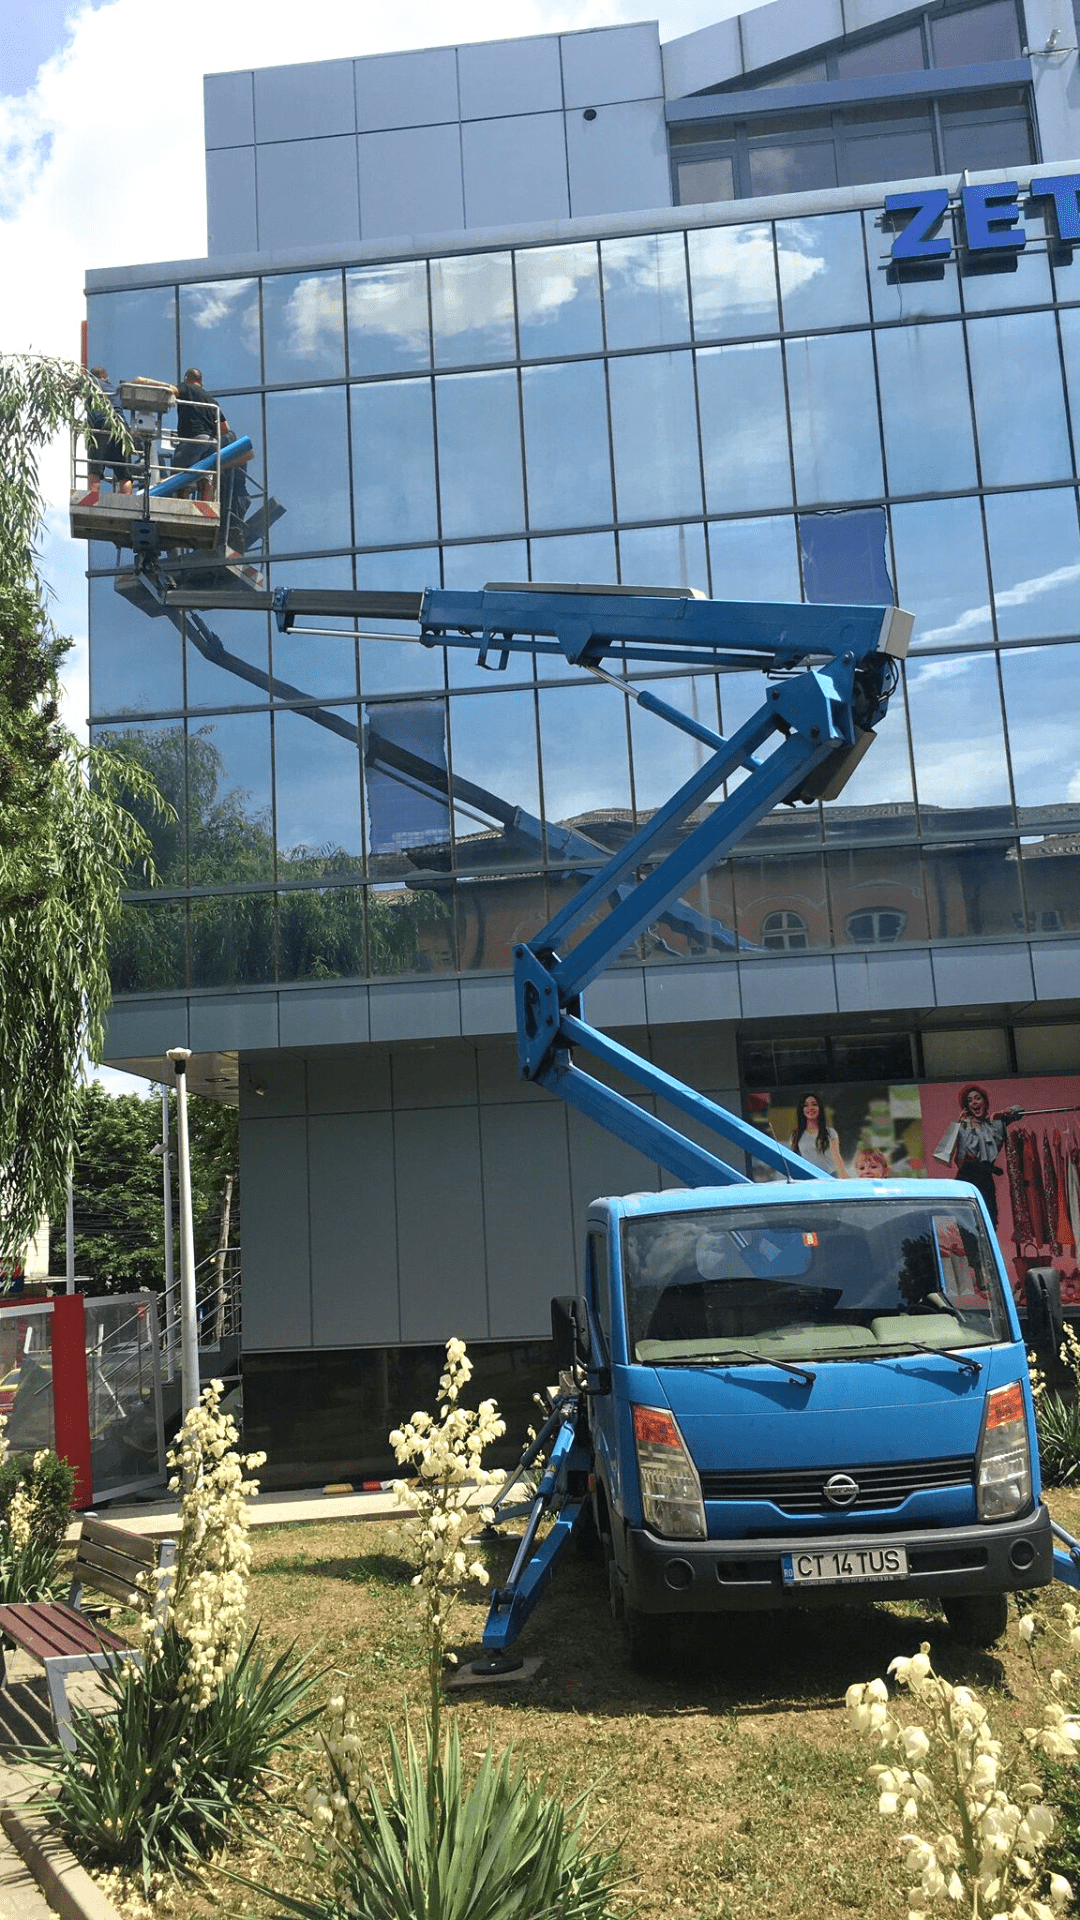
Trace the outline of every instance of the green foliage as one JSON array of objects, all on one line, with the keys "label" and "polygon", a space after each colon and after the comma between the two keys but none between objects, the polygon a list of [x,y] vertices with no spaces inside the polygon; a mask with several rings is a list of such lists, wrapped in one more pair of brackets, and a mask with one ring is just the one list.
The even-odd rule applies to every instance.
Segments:
[{"label": "green foliage", "polygon": [[263,1803],[275,1779],[273,1757],[319,1710],[306,1703],[320,1676],[292,1646],[267,1665],[257,1647],[258,1629],[246,1639],[236,1663],[205,1707],[198,1708],[182,1689],[189,1653],[187,1645],[170,1626],[142,1669],[128,1660],[102,1677],[113,1710],[103,1714],[76,1711],[73,1717],[74,1751],[57,1750],[49,1757],[49,1784],[40,1801],[83,1857],[138,1874],[148,1890],[155,1873],[189,1874],[233,1833],[235,1822]]},{"label": "green foliage", "polygon": [[1072,1486],[1080,1482],[1080,1402],[1045,1390],[1036,1398],[1036,1421],[1040,1461],[1044,1483],[1050,1486]]},{"label": "green foliage", "polygon": [[9,1455],[0,1466],[0,1527],[5,1533],[11,1530],[12,1503],[21,1488],[29,1496],[33,1510],[32,1531],[42,1545],[55,1552],[63,1542],[71,1515],[75,1476],[72,1466],[50,1449],[32,1456],[27,1454]]},{"label": "green foliage", "polygon": [[533,1787],[509,1750],[498,1761],[489,1747],[471,1787],[464,1781],[457,1728],[451,1728],[437,1757],[430,1751],[430,1729],[420,1747],[408,1735],[404,1755],[393,1736],[381,1786],[365,1771],[359,1780],[341,1759],[333,1764],[334,1791],[348,1802],[331,1838],[315,1850],[329,1871],[331,1891],[305,1902],[273,1894],[276,1904],[307,1920],[522,1920],[605,1920],[611,1913],[619,1866],[617,1854],[590,1841],[584,1829],[585,1797],[567,1807],[541,1787]]},{"label": "green foliage", "polygon": [[[90,1279],[96,1292],[127,1292],[139,1288],[160,1289],[164,1274],[164,1229],[161,1160],[151,1152],[161,1139],[161,1112],[159,1096],[124,1095],[113,1098],[95,1083],[80,1091],[74,1174],[76,1270]],[[235,1178],[238,1154],[238,1116],[234,1108],[190,1094],[188,1111],[196,1265],[206,1259],[219,1245],[221,1198],[227,1174],[235,1175],[230,1240],[239,1243],[239,1193]],[[178,1230],[179,1208],[174,1205],[174,1239]]]},{"label": "green foliage", "polygon": [[144,771],[126,772],[114,756],[81,745],[58,720],[58,668],[69,644],[51,628],[35,547],[43,511],[38,464],[43,447],[64,425],[85,429],[88,411],[102,410],[101,392],[85,372],[71,364],[38,356],[0,356],[0,824],[0,1057],[4,1062],[4,1098],[0,1106],[0,1263],[15,1262],[44,1214],[61,1206],[75,1123],[78,1067],[84,1054],[100,1058],[104,1016],[110,999],[107,943],[120,911],[120,887],[134,867],[149,871],[149,840],[122,795],[136,794],[145,813],[157,813],[162,804]]}]

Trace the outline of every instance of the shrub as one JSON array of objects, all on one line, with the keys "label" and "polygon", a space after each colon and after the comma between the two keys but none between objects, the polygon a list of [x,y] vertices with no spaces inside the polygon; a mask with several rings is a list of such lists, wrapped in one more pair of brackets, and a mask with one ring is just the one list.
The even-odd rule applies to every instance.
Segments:
[{"label": "shrub", "polygon": [[1080,1482],[1080,1403],[1045,1390],[1036,1400],[1036,1420],[1039,1454],[1044,1482],[1051,1486],[1071,1486]]},{"label": "shrub", "polygon": [[4,1455],[0,1461],[0,1604],[17,1604],[52,1598],[62,1592],[65,1584],[59,1572],[59,1559],[70,1515],[74,1484],[73,1468],[49,1449],[31,1455]]}]

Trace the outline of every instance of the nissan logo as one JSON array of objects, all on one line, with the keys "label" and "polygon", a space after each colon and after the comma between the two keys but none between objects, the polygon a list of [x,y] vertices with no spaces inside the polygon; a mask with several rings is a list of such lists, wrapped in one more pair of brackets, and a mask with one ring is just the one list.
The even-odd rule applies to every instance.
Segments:
[{"label": "nissan logo", "polygon": [[833,1507],[846,1508],[853,1506],[859,1495],[859,1485],[850,1475],[843,1473],[835,1473],[826,1481],[823,1489],[825,1498]]}]

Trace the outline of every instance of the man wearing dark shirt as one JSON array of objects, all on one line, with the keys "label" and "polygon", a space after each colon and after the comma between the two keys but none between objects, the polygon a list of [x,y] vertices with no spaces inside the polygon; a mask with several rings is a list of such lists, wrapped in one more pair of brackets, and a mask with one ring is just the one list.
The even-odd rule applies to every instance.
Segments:
[{"label": "man wearing dark shirt", "polygon": [[[227,422],[221,414],[213,397],[203,387],[201,369],[189,367],[177,391],[177,439],[172,458],[173,470],[188,469],[218,450],[219,441],[228,431]],[[213,491],[212,475],[208,472],[199,476],[201,498],[208,499]]]}]

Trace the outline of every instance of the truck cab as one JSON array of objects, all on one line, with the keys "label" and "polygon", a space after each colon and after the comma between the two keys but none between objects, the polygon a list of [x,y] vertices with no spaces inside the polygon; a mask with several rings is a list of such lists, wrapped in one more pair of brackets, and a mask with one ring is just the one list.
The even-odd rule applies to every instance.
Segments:
[{"label": "truck cab", "polygon": [[585,1297],[577,1307],[595,1518],[608,1560],[612,1597],[638,1654],[659,1648],[665,1624],[677,1615],[829,1605],[848,1599],[934,1598],[963,1639],[987,1645],[1004,1629],[1007,1591],[1044,1585],[1054,1575],[1050,1520],[1041,1500],[1030,1383],[1017,1315],[989,1220],[975,1190],[954,1181],[822,1181],[811,1187],[783,1182],[632,1195],[596,1201],[589,1213]]}]

